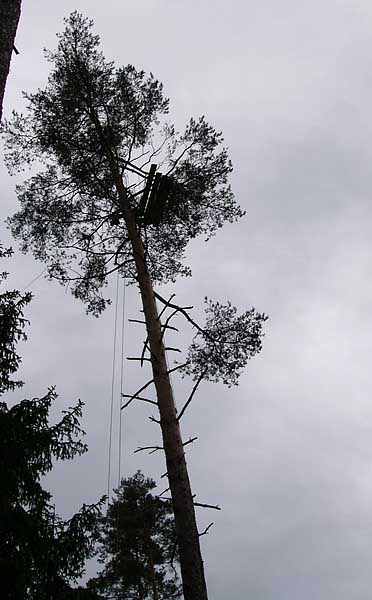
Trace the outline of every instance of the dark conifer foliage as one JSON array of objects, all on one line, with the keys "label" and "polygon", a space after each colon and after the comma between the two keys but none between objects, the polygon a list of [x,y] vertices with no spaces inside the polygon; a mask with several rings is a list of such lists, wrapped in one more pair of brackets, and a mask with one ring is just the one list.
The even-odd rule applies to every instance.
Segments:
[{"label": "dark conifer foliage", "polygon": [[120,487],[115,491],[116,495],[109,507],[106,515],[100,520],[100,559],[105,566],[101,574],[88,582],[88,589],[96,590],[102,598],[122,597],[128,600],[179,600],[182,595],[177,573],[173,563],[177,564],[177,554],[175,550],[176,537],[171,502],[153,495],[152,491],[156,485],[154,481],[144,477],[140,471],[133,476],[122,480]]},{"label": "dark conifer foliage", "polygon": [[[84,453],[88,449],[81,439],[84,433],[80,427],[82,403],[66,411],[57,423],[50,424],[49,414],[52,403],[58,398],[54,389],[50,389],[45,396],[19,402],[11,406],[5,401],[0,402],[0,565],[1,597],[5,600],[58,600],[63,592],[82,574],[86,559],[93,554],[95,531],[101,504],[85,506],[68,521],[59,518],[54,511],[51,494],[42,487],[41,478],[51,470],[55,460],[69,460]],[[0,293],[0,394],[9,392],[22,385],[22,381],[12,381],[11,376],[17,369],[21,360],[16,351],[17,341],[26,338],[24,329],[27,322],[23,315],[23,308],[32,299],[29,293],[23,295],[15,290]],[[11,250],[0,247],[0,257],[11,256]],[[6,273],[2,273],[2,279],[6,279]]]},{"label": "dark conifer foliage", "polygon": [[262,347],[262,323],[268,318],[263,313],[259,313],[253,308],[237,316],[237,309],[229,302],[223,304],[205,298],[206,310],[206,322],[203,329],[199,327],[189,348],[185,366],[181,369],[185,373],[192,376],[195,381],[201,376],[206,380],[216,382],[221,381],[228,386],[237,385],[239,377],[248,360],[258,353]]},{"label": "dark conifer foliage", "polygon": [[[98,313],[106,306],[101,292],[107,280],[107,275],[117,268],[130,280],[136,281],[132,252],[114,184],[113,171],[121,173],[124,179],[131,208],[135,214],[147,252],[147,265],[154,283],[173,282],[177,275],[186,275],[191,272],[181,261],[188,241],[201,234],[210,237],[226,220],[234,221],[243,214],[234,200],[227,178],[232,169],[226,149],[221,147],[222,137],[204,118],[192,119],[182,135],[164,119],[168,112],[168,100],[164,98],[162,86],[153,76],[137,70],[131,65],[117,69],[99,51],[99,38],[90,32],[92,23],[74,12],[66,21],[66,30],[60,35],[57,52],[47,52],[52,69],[45,89],[26,95],[28,106],[26,115],[14,114],[12,120],[4,125],[8,168],[18,170],[38,160],[44,167],[17,189],[22,209],[10,220],[13,235],[22,241],[23,251],[31,249],[36,257],[49,263],[49,274],[64,283],[71,280],[73,293],[85,302],[89,310]],[[153,187],[152,199],[156,199],[155,218],[144,219],[141,210],[141,200],[148,181],[150,164],[156,165],[157,186],[162,182],[159,196]]]},{"label": "dark conifer foliage", "polygon": [[[18,369],[22,358],[16,353],[16,347],[18,340],[26,340],[25,327],[28,321],[23,317],[23,311],[26,305],[31,301],[32,295],[29,293],[22,294],[16,290],[11,291],[6,291],[0,294],[0,394],[5,392],[22,386],[24,382],[18,381],[14,381],[10,378]],[[0,243],[0,258],[9,258],[13,252],[11,248],[4,248]],[[9,273],[3,272],[0,275],[0,281],[5,281]]]}]

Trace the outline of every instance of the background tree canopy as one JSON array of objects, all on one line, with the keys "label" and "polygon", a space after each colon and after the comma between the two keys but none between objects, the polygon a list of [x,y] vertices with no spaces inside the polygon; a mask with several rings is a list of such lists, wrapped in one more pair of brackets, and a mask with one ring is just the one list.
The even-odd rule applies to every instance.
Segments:
[{"label": "background tree canopy", "polygon": [[87,587],[96,591],[105,598],[122,597],[131,600],[177,600],[183,597],[176,569],[173,563],[177,563],[176,535],[171,502],[153,495],[152,491],[156,485],[152,479],[147,478],[139,471],[133,476],[122,480],[120,487],[115,491],[116,495],[111,502],[106,515],[100,519],[99,532],[100,560],[105,565],[103,570],[99,576],[89,581]]}]

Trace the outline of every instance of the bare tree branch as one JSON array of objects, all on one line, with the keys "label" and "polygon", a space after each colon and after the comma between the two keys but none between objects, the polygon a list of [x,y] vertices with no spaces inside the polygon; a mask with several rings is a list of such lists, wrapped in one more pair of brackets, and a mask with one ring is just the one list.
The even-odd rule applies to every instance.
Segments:
[{"label": "bare tree branch", "polygon": [[[153,404],[154,405],[158,406],[157,402],[148,398],[143,397],[139,396],[135,396],[137,397],[134,399],[138,400]],[[122,394],[122,397],[132,398],[132,396],[127,394]],[[124,409],[124,406],[123,407]]]},{"label": "bare tree branch", "polygon": [[160,420],[159,420],[152,416],[148,417],[150,421],[154,422],[160,425]]},{"label": "bare tree branch", "polygon": [[206,528],[203,532],[199,533],[199,537],[203,536],[204,535],[208,534],[209,530],[213,525],[215,523],[211,522]]},{"label": "bare tree branch", "polygon": [[160,320],[162,316],[168,307],[168,306],[171,301],[175,296],[174,292],[170,297],[168,301],[165,301],[165,305],[161,311],[159,313],[157,318]]},{"label": "bare tree branch", "polygon": [[142,357],[127,357],[126,356],[127,360],[134,361],[140,361],[142,366],[143,361],[146,361],[151,362],[151,360],[152,359],[141,356]]},{"label": "bare tree branch", "polygon": [[169,374],[186,366],[190,363],[188,362],[181,364],[176,366],[169,370],[168,369],[168,374]]},{"label": "bare tree branch", "polygon": [[187,408],[191,402],[196,392],[198,387],[202,381],[208,369],[204,369],[202,373],[200,375],[194,386],[188,399],[181,410],[179,415],[178,416],[178,421],[181,421],[180,420]]},{"label": "bare tree branch", "polygon": [[162,492],[158,495],[158,499],[159,498],[169,491],[170,491],[170,488],[169,487],[167,488]]},{"label": "bare tree branch", "polygon": [[202,333],[205,334],[204,330],[191,318],[187,312],[187,310],[191,310],[194,306],[186,307],[182,307],[174,304],[169,301],[167,301],[161,296],[156,292],[154,290],[154,296],[164,304],[167,304],[167,308],[168,307],[175,309],[177,312],[181,312],[190,323],[197,329]]},{"label": "bare tree branch", "polygon": [[143,386],[133,395],[130,398],[121,408],[121,410],[127,407],[133,400],[138,398],[140,393],[153,383],[154,383],[154,379],[151,379]]},{"label": "bare tree branch", "polygon": [[174,331],[179,332],[179,329],[173,326],[171,326],[167,324],[162,324],[162,329],[169,329]]},{"label": "bare tree branch", "polygon": [[151,450],[152,451],[148,453],[151,454],[159,450],[164,450],[164,447],[162,446],[146,446],[144,447],[139,447],[133,452],[136,453],[147,450]]},{"label": "bare tree branch", "polygon": [[137,323],[146,325],[146,321],[139,320],[135,319],[128,319],[129,322]]},{"label": "bare tree branch", "polygon": [[144,341],[143,346],[141,354],[141,367],[143,367],[143,362],[146,360],[150,360],[151,363],[151,359],[146,359],[145,357],[145,353],[148,345],[149,339],[147,335],[145,342]]},{"label": "bare tree branch", "polygon": [[200,507],[213,509],[217,510],[221,510],[221,507],[218,505],[213,505],[202,503],[194,502],[194,506],[196,506]]}]

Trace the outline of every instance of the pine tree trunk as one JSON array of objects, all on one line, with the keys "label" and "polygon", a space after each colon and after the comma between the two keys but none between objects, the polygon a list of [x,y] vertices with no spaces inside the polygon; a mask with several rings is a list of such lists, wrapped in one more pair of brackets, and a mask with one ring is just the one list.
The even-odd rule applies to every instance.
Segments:
[{"label": "pine tree trunk", "polygon": [[161,326],[151,279],[147,270],[143,244],[138,233],[134,217],[128,205],[126,190],[121,178],[117,173],[115,179],[116,187],[121,201],[122,209],[133,251],[148,336],[154,382],[157,396],[169,484],[172,498],[183,586],[184,600],[207,600],[207,592],[194,507],[191,489],[184,452],[182,439],[167,365],[165,349],[161,334]]},{"label": "pine tree trunk", "polygon": [[15,37],[21,11],[21,0],[0,0],[0,120],[1,122],[4,96],[7,78],[9,73],[11,57],[13,50]]}]

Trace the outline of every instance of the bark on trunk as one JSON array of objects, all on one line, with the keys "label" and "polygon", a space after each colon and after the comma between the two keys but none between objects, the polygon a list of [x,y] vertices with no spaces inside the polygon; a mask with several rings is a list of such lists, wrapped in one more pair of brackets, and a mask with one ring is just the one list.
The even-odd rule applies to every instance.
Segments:
[{"label": "bark on trunk", "polygon": [[128,205],[126,190],[121,178],[117,173],[115,181],[128,231],[128,235],[132,245],[148,336],[154,382],[157,396],[168,477],[173,505],[183,587],[184,600],[207,600],[207,592],[194,507],[191,489],[184,452],[182,439],[168,369],[165,350],[161,334],[161,326],[151,279],[146,267],[144,248],[138,232],[134,217]]},{"label": "bark on trunk", "polygon": [[0,0],[0,122],[2,117],[3,102],[7,78],[9,73],[10,63],[14,45],[15,36],[21,12],[21,0]]}]

